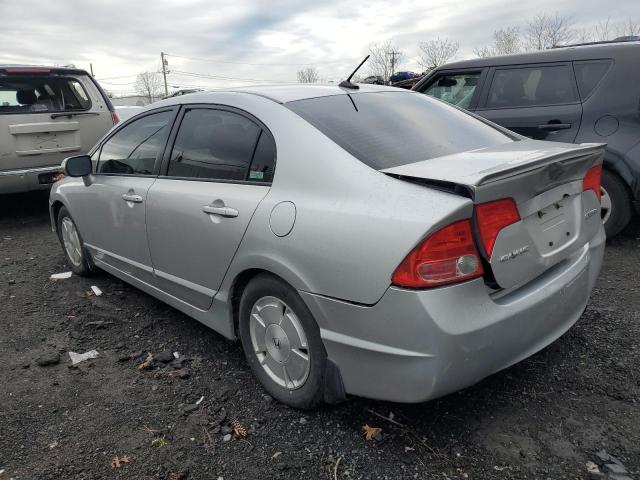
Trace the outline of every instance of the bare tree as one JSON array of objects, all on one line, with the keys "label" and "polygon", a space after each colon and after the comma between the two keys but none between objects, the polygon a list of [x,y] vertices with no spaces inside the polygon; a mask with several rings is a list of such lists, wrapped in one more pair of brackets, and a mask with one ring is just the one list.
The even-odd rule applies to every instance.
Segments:
[{"label": "bare tree", "polygon": [[617,36],[621,37],[630,36],[636,36],[640,35],[640,23],[630,18],[629,17],[626,21],[622,22],[617,26],[616,30]]},{"label": "bare tree", "polygon": [[480,48],[476,47],[473,51],[476,56],[482,58],[492,57],[497,55],[491,46],[487,46]]},{"label": "bare tree", "polygon": [[557,46],[568,43],[574,38],[575,33],[571,26],[571,21],[569,17],[562,16],[557,13],[551,15],[544,13],[537,15],[527,23],[525,35],[529,49],[534,50],[541,50]]},{"label": "bare tree", "polygon": [[150,103],[161,97],[163,92],[162,81],[161,83],[160,75],[156,72],[143,72],[138,74],[136,78],[135,89],[139,94],[147,98]]},{"label": "bare tree", "polygon": [[611,40],[612,35],[611,20],[610,16],[605,20],[601,21],[595,26],[594,33],[593,37],[594,41],[604,41]]},{"label": "bare tree", "polygon": [[519,27],[515,26],[513,27],[509,27],[495,31],[493,35],[494,39],[494,49],[501,55],[507,55],[519,53],[522,48],[522,41]]},{"label": "bare tree", "polygon": [[375,44],[369,47],[370,56],[369,65],[369,69],[372,75],[380,76],[387,82],[402,62],[404,56],[403,52],[397,50],[391,41],[387,41],[380,44]]},{"label": "bare tree", "polygon": [[459,48],[459,43],[446,38],[440,38],[440,37],[423,42],[419,44],[420,52],[419,62],[424,69],[432,69],[437,67],[446,63],[456,55]]},{"label": "bare tree", "polygon": [[318,70],[314,67],[308,67],[297,71],[297,78],[299,83],[317,83],[319,78]]},{"label": "bare tree", "polygon": [[493,41],[492,45],[486,47],[474,49],[474,53],[479,57],[486,57],[515,54],[521,52],[522,48],[522,41],[519,28],[514,26],[494,31],[493,36]]}]

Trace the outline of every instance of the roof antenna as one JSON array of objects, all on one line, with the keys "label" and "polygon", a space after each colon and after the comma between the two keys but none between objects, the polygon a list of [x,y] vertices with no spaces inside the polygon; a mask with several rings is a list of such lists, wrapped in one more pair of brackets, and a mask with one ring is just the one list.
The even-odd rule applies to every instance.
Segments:
[{"label": "roof antenna", "polygon": [[349,76],[346,80],[342,81],[339,85],[339,87],[351,89],[359,89],[358,85],[353,83],[350,81],[351,79],[364,63],[369,59],[370,55],[367,55],[364,59]]}]

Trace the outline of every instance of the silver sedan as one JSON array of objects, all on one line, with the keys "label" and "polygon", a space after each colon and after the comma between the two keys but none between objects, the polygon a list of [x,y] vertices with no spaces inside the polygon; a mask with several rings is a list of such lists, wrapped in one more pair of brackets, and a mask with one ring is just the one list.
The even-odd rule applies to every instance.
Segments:
[{"label": "silver sedan", "polygon": [[74,272],[83,275],[100,268],[158,298],[231,339],[240,339],[251,369],[264,388],[277,399],[298,408],[310,408],[323,401],[336,403],[349,394],[401,402],[421,402],[464,388],[539,351],[565,333],[582,314],[601,267],[605,238],[599,212],[603,145],[572,145],[528,140],[456,108],[414,92],[370,85],[353,87],[296,85],[260,87],[199,93],[158,102],[114,128],[86,155],[65,160],[66,178],[55,184],[50,197],[51,220]]}]

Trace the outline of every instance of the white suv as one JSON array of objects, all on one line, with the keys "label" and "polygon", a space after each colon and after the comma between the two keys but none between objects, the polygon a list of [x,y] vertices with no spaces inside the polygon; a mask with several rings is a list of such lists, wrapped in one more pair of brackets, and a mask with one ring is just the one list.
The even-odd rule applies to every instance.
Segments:
[{"label": "white suv", "polygon": [[97,82],[84,70],[72,68],[0,65],[0,194],[23,192],[48,188],[61,170],[60,164],[65,157],[86,152],[119,120],[109,99]]}]

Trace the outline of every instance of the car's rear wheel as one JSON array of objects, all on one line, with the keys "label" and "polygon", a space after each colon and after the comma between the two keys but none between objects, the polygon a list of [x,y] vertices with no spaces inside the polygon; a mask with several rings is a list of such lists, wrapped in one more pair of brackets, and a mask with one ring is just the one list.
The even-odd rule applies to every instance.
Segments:
[{"label": "car's rear wheel", "polygon": [[304,409],[312,408],[322,401],[324,394],[324,375],[326,363],[326,352],[320,337],[319,329],[306,305],[294,289],[278,278],[267,274],[259,274],[249,283],[242,294],[239,312],[239,334],[247,360],[253,372],[268,393],[278,400],[293,407]]},{"label": "car's rear wheel", "polygon": [[632,208],[631,199],[627,187],[619,177],[610,171],[603,169],[601,183],[601,214],[607,238],[612,238],[625,228],[631,219],[632,213]]},{"label": "car's rear wheel", "polygon": [[80,234],[73,219],[66,208],[62,207],[58,213],[57,224],[57,232],[68,262],[73,272],[78,275],[87,276],[92,273],[91,262],[90,258]]}]

